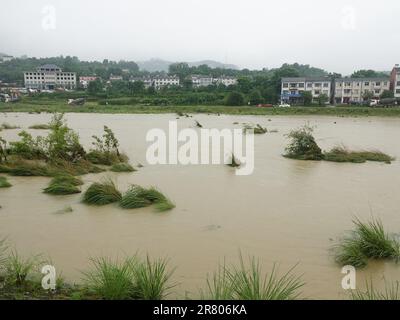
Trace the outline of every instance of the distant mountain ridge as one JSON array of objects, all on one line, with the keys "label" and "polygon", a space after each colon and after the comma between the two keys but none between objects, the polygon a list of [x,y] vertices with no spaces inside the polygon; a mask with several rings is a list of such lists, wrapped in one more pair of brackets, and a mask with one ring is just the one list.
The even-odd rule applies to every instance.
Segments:
[{"label": "distant mountain ridge", "polygon": [[[144,61],[136,62],[138,65],[140,70],[143,71],[154,72],[161,71],[168,72],[169,65],[177,62],[175,62],[159,59],[154,58],[149,60]],[[205,64],[212,68],[216,68],[233,69],[238,70],[239,68],[238,66],[231,64],[225,64],[217,61],[211,60],[201,60],[203,61],[190,62],[186,62],[191,67]]]}]

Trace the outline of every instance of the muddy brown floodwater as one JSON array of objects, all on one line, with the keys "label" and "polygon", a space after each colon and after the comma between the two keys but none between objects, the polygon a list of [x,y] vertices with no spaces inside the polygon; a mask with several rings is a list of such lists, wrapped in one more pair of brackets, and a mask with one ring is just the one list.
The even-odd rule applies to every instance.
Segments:
[{"label": "muddy brown floodwater", "polygon": [[[196,115],[192,118],[182,118],[177,121],[180,128],[192,127],[196,118],[205,128],[239,128],[234,122],[259,124],[279,132],[255,136],[255,172],[249,176],[236,176],[232,168],[222,165],[185,166],[179,165],[147,165],[145,157],[147,146],[145,136],[148,130],[154,128],[167,129],[169,120],[176,120],[176,115],[144,115],[66,114],[69,126],[78,131],[83,145],[90,147],[92,134],[101,134],[103,125],[109,126],[120,140],[121,149],[129,155],[132,164],[140,163],[145,166],[135,173],[106,173],[84,176],[84,191],[90,183],[106,175],[115,178],[121,190],[133,183],[148,186],[157,186],[176,203],[176,208],[166,213],[156,213],[153,208],[123,210],[114,205],[95,207],[80,204],[80,195],[54,197],[41,192],[50,179],[39,177],[10,177],[13,188],[0,190],[0,234],[7,237],[23,255],[41,253],[50,257],[65,279],[79,282],[82,271],[89,267],[88,257],[103,255],[118,257],[136,253],[149,254],[153,257],[169,257],[171,267],[176,267],[173,280],[179,283],[171,298],[198,297],[199,288],[204,287],[207,274],[213,272],[225,258],[226,264],[237,263],[239,254],[259,257],[266,272],[277,262],[283,272],[297,264],[296,273],[302,274],[306,285],[303,291],[305,297],[329,299],[346,298],[346,294],[341,287],[341,268],[334,263],[329,249],[337,238],[352,227],[352,217],[368,219],[372,216],[381,218],[389,232],[400,231],[400,161],[395,161],[390,165],[380,163],[346,164],[289,160],[281,156],[287,143],[285,133],[308,122],[315,127],[315,137],[323,150],[342,143],[351,148],[377,148],[400,159],[400,119],[380,118],[233,116]],[[390,262],[370,263],[367,268],[357,273],[357,283],[362,286],[366,279],[373,278],[377,289],[383,286],[383,276],[387,280],[400,280],[400,267]],[[52,117],[47,114],[10,114],[0,114],[0,123],[5,122],[27,129],[30,125],[45,123]],[[20,129],[3,130],[0,134],[8,140],[15,140]],[[54,213],[70,205],[74,212],[61,214]],[[27,130],[34,135],[46,133],[41,130]]]}]

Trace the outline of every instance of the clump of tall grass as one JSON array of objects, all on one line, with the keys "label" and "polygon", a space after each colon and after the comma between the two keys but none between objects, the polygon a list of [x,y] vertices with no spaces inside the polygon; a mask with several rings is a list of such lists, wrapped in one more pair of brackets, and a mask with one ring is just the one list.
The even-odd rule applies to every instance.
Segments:
[{"label": "clump of tall grass", "polygon": [[263,275],[259,261],[254,258],[250,258],[250,267],[246,266],[241,256],[239,267],[234,266],[230,267],[222,266],[217,273],[214,274],[212,278],[207,278],[207,290],[202,296],[207,299],[220,300],[291,300],[299,298],[301,293],[299,291],[304,285],[300,277],[292,274],[294,267],[281,276],[278,276],[275,264],[270,274]]},{"label": "clump of tall grass", "polygon": [[353,222],[356,228],[350,235],[342,239],[340,243],[334,247],[336,261],[342,265],[351,265],[355,267],[364,267],[368,264],[368,259],[391,259],[397,262],[400,258],[400,245],[399,241],[385,231],[382,222],[376,219],[365,223],[356,218]]},{"label": "clump of tall grass", "polygon": [[120,206],[125,209],[131,209],[145,207],[149,206],[153,204],[158,211],[165,211],[173,209],[175,206],[170,199],[169,199],[157,189],[153,187],[147,189],[137,185],[133,185],[122,197],[120,202]]},{"label": "clump of tall grass", "polygon": [[135,296],[135,286],[132,268],[133,259],[126,259],[125,261],[121,262],[112,261],[111,259],[102,257],[104,258],[95,258],[91,259],[93,270],[83,273],[85,278],[85,283],[89,291],[102,299],[113,300],[122,300],[133,299]]},{"label": "clump of tall grass", "polygon": [[400,283],[397,281],[390,283],[385,282],[385,287],[384,291],[379,291],[374,288],[372,281],[366,281],[366,286],[365,290],[355,289],[357,290],[351,290],[350,296],[352,300],[400,300]]},{"label": "clump of tall grass", "polygon": [[346,147],[342,146],[338,146],[329,151],[324,153],[324,158],[326,161],[341,162],[364,163],[367,161],[371,161],[384,162],[390,164],[394,159],[394,158],[380,151],[349,151]]},{"label": "clump of tall grass", "polygon": [[37,124],[30,126],[29,129],[44,130],[50,130],[51,128],[52,127],[48,124]]},{"label": "clump of tall grass", "polygon": [[122,262],[117,262],[107,258],[99,258],[91,259],[93,270],[83,273],[85,278],[85,283],[88,290],[101,299],[114,300],[139,299],[144,300],[158,300],[164,298],[173,286],[167,285],[172,274],[172,271],[167,271],[167,262],[163,259],[152,261],[147,257],[143,262],[136,256],[124,259]]},{"label": "clump of tall grass", "polygon": [[8,181],[6,177],[2,176],[0,176],[0,188],[8,188],[12,186],[13,185],[9,182]]},{"label": "clump of tall grass", "polygon": [[153,261],[151,261],[148,255],[144,261],[140,261],[133,265],[133,271],[136,287],[136,295],[139,299],[148,300],[161,300],[169,293],[167,292],[175,286],[173,285],[168,285],[169,280],[173,272],[174,271],[167,271],[167,261],[164,259],[160,259]]},{"label": "clump of tall grass", "polygon": [[287,136],[290,140],[290,144],[286,147],[284,156],[288,158],[303,160],[322,160],[324,157],[321,149],[316,142],[312,134],[313,132],[313,128],[307,125],[305,125],[299,129],[291,131]]},{"label": "clump of tall grass", "polygon": [[121,192],[117,188],[115,184],[112,180],[108,179],[101,182],[97,182],[92,184],[86,191],[83,196],[83,202],[87,204],[96,205],[106,205],[112,203],[119,202],[122,198]]},{"label": "clump of tall grass", "polygon": [[48,187],[44,189],[44,193],[46,193],[56,195],[66,195],[79,193],[82,191],[76,186],[82,185],[83,183],[81,179],[75,177],[70,175],[65,174],[63,175],[55,176],[51,181]]},{"label": "clump of tall grass", "polygon": [[111,171],[116,172],[133,172],[137,170],[129,164],[128,163],[124,163],[120,162],[122,163],[117,163],[113,165],[112,166],[110,169]]},{"label": "clump of tall grass", "polygon": [[5,271],[4,280],[7,285],[16,286],[21,286],[26,284],[29,276],[33,276],[37,274],[37,268],[41,263],[40,256],[35,256],[26,258],[22,258],[15,249],[5,260]]},{"label": "clump of tall grass", "polygon": [[9,162],[4,164],[0,166],[0,172],[9,174],[13,176],[49,176],[49,170],[48,166],[44,164],[37,161],[16,160],[15,162]]}]

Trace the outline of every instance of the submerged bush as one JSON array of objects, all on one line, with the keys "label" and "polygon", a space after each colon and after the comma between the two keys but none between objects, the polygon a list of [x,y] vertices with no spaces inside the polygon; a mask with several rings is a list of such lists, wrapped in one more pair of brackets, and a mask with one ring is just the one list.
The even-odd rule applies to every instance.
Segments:
[{"label": "submerged bush", "polygon": [[265,128],[258,124],[255,126],[251,126],[253,125],[246,124],[243,130],[246,134],[247,130],[253,130],[254,134],[264,134],[268,132],[267,128]]},{"label": "submerged bush", "polygon": [[170,199],[169,199],[157,189],[153,187],[147,189],[137,185],[133,185],[123,196],[120,202],[120,206],[125,209],[132,209],[146,207],[154,204],[156,209],[159,211],[165,211],[173,209],[175,206]]},{"label": "submerged bush", "polygon": [[51,181],[48,187],[44,189],[44,193],[46,193],[56,195],[66,195],[80,193],[81,191],[77,186],[84,184],[81,180],[73,176],[69,175],[60,175],[55,177],[54,177]]},{"label": "submerged bush", "polygon": [[93,135],[94,142],[92,143],[95,148],[89,152],[87,156],[88,160],[95,164],[112,165],[121,162],[125,162],[128,160],[127,156],[120,153],[119,148],[119,141],[115,136],[112,130],[106,126],[104,126],[104,133],[101,138],[97,136]]},{"label": "submerged bush", "polygon": [[394,159],[394,158],[382,152],[378,151],[350,151],[346,148],[342,146],[338,146],[329,151],[324,153],[324,159],[328,161],[339,162],[344,162],[363,163],[367,161],[373,161],[384,162],[390,164]]},{"label": "submerged bush", "polygon": [[115,184],[112,180],[104,180],[106,181],[93,183],[86,191],[83,196],[83,202],[88,204],[97,205],[106,205],[111,203],[118,202],[122,199],[121,193],[118,190]]},{"label": "submerged bush", "polygon": [[301,128],[296,130],[291,131],[287,136],[291,141],[287,147],[286,147],[284,156],[290,158],[304,160],[322,160],[323,156],[322,152],[320,148],[317,144],[312,134],[313,130],[310,126],[306,125]]},{"label": "submerged bush", "polygon": [[133,172],[137,170],[130,165],[131,164],[125,163],[117,163],[113,165],[110,170],[114,172]]},{"label": "submerged bush", "polygon": [[365,223],[357,219],[352,222],[355,224],[356,228],[351,234],[350,236],[346,237],[334,248],[336,261],[342,265],[351,265],[355,267],[364,267],[368,264],[368,259],[392,259],[397,262],[400,258],[400,244],[398,240],[386,233],[380,220],[375,220]]},{"label": "submerged bush", "polygon": [[10,129],[16,129],[20,128],[19,126],[11,125],[5,122],[3,122],[0,126],[0,128],[5,130]]},{"label": "submerged bush", "polygon": [[241,163],[240,165],[239,159],[238,161],[233,153],[232,153],[231,157],[231,161],[228,164],[229,166],[234,168],[239,167],[240,167]]},{"label": "submerged bush", "polygon": [[7,188],[12,186],[11,183],[9,183],[6,177],[0,176],[0,188]]},{"label": "submerged bush", "polygon": [[270,274],[263,275],[259,261],[254,258],[250,258],[250,267],[246,266],[241,256],[239,268],[234,266],[230,267],[222,266],[217,273],[214,273],[213,277],[207,279],[207,290],[202,296],[207,299],[218,300],[292,300],[298,298],[300,294],[299,289],[305,285],[299,277],[292,274],[294,267],[280,277],[277,274],[276,266],[274,265]]},{"label": "submerged bush", "polygon": [[49,130],[51,128],[49,124],[35,124],[37,125],[33,125],[28,128],[30,129],[45,130]]}]

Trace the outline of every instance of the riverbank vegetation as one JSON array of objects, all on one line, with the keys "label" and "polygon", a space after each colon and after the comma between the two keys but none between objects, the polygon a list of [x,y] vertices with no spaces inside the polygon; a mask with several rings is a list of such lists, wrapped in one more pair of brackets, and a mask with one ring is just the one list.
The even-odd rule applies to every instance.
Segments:
[{"label": "riverbank vegetation", "polygon": [[83,202],[87,204],[100,206],[118,202],[120,201],[122,197],[121,193],[117,188],[117,187],[113,181],[109,179],[100,182],[96,182],[91,185],[85,192],[83,196]]},{"label": "riverbank vegetation", "polygon": [[0,176],[0,188],[8,188],[12,186],[10,182],[8,182],[7,178],[3,176]]},{"label": "riverbank vegetation", "polygon": [[334,248],[335,258],[336,262],[342,265],[350,265],[361,268],[367,266],[369,259],[379,259],[394,260],[396,263],[400,258],[400,243],[396,238],[385,231],[381,220],[375,219],[369,222],[363,222],[356,218],[353,222],[356,228],[347,236],[341,239],[339,243]]},{"label": "riverbank vegetation", "polygon": [[293,274],[294,267],[281,276],[278,276],[275,264],[270,273],[263,275],[259,261],[253,257],[249,259],[249,267],[245,264],[241,255],[239,267],[234,266],[228,267],[224,265],[220,266],[219,270],[207,279],[207,288],[202,293],[203,298],[214,300],[291,300],[298,299],[301,294],[300,290],[305,284],[300,277]]},{"label": "riverbank vegetation", "polygon": [[313,135],[313,128],[305,124],[303,127],[291,131],[287,136],[291,141],[285,149],[284,157],[300,160],[322,160],[334,162],[340,162],[363,163],[370,161],[383,162],[389,164],[396,159],[378,150],[374,151],[371,150],[355,151],[348,150],[345,146],[337,146],[328,151],[324,152],[321,149],[318,145]]},{"label": "riverbank vegetation", "polygon": [[351,290],[350,296],[352,300],[392,300],[390,301],[400,300],[400,282],[396,281],[392,283],[385,282],[385,289],[382,291],[377,290],[374,286],[372,280],[370,281],[366,281],[366,286],[364,290],[361,289]]}]

